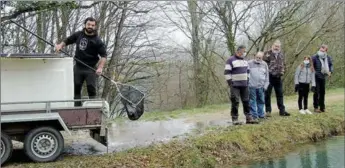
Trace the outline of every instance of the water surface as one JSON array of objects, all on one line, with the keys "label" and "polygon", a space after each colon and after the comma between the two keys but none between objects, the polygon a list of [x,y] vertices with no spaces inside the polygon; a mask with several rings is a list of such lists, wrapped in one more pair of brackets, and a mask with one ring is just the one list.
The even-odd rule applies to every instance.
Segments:
[{"label": "water surface", "polygon": [[294,151],[280,158],[258,162],[245,166],[234,166],[234,168],[344,168],[344,146],[345,140],[343,136],[337,136],[323,142],[319,142],[312,145],[305,145]]}]

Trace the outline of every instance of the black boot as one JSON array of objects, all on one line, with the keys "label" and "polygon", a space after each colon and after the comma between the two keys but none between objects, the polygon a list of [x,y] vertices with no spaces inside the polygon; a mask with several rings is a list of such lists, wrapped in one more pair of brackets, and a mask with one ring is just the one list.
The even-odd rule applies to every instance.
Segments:
[{"label": "black boot", "polygon": [[232,118],[232,121],[233,125],[242,125],[243,124],[240,120],[239,122],[237,118]]},{"label": "black boot", "polygon": [[288,112],[284,111],[285,112],[280,112],[280,114],[278,115],[283,116],[290,116],[290,114]]}]

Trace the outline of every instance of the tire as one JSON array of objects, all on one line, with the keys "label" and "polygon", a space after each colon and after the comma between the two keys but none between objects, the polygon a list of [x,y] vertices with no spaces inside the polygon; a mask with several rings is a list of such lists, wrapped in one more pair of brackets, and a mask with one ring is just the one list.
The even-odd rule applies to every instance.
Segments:
[{"label": "tire", "polygon": [[51,127],[39,127],[32,130],[25,136],[24,145],[24,150],[25,154],[33,161],[36,162],[49,162],[54,161],[59,157],[62,152],[64,148],[64,141],[63,137],[59,131]]},{"label": "tire", "polygon": [[1,158],[1,165],[2,165],[11,157],[13,150],[13,145],[10,137],[6,134],[2,132],[1,135],[1,148],[0,152]]}]

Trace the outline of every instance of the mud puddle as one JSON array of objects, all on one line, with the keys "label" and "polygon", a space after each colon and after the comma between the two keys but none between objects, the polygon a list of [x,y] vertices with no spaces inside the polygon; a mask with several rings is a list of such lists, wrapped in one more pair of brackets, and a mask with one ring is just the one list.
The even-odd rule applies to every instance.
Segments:
[{"label": "mud puddle", "polygon": [[214,126],[228,126],[232,124],[229,120],[219,119],[215,119],[199,121],[193,121],[193,119],[173,119],[175,120],[159,121],[129,121],[114,123],[109,128],[109,144],[107,148],[97,142],[90,137],[88,131],[81,131],[73,132],[71,136],[65,134],[65,154],[70,155],[97,155],[106,153],[122,151],[131,148],[148,146],[152,144],[169,142],[170,140],[177,139],[182,139],[190,135],[200,135],[205,132],[207,127]]}]

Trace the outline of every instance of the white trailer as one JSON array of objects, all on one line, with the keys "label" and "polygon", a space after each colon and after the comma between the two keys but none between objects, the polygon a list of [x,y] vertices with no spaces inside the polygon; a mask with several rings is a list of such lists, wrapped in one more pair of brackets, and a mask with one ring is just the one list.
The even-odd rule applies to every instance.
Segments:
[{"label": "white trailer", "polygon": [[60,55],[50,54],[13,54],[9,55],[3,54],[1,56],[1,164],[5,163],[11,156],[13,148],[12,140],[20,141],[24,143],[24,152],[30,159],[36,162],[46,162],[53,161],[59,157],[63,150],[64,146],[64,139],[59,131],[65,131],[70,134],[70,130],[83,129],[89,129],[91,137],[105,146],[107,145],[107,136],[106,123],[109,116],[109,106],[106,101],[98,99],[93,100],[85,99],[82,107],[74,107],[74,102],[73,71],[73,58]]}]

